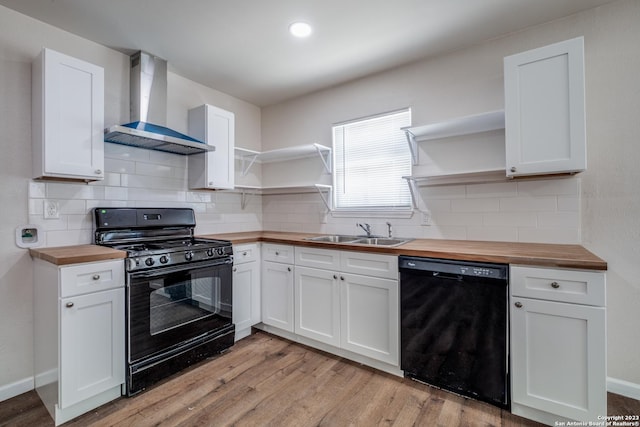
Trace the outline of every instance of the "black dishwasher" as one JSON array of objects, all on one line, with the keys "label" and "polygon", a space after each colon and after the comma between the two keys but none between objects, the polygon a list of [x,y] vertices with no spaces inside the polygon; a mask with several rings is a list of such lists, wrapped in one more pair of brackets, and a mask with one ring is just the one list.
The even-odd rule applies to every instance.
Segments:
[{"label": "black dishwasher", "polygon": [[401,348],[401,367],[407,377],[465,396],[490,403],[501,408],[509,408],[508,345],[508,265],[401,256],[399,260],[400,280]]}]

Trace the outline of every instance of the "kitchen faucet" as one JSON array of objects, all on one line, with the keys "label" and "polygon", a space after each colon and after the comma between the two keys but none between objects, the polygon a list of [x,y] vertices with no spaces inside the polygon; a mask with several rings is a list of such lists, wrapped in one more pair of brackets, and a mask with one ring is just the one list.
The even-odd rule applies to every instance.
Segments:
[{"label": "kitchen faucet", "polygon": [[360,223],[355,224],[366,232],[367,237],[371,237],[371,228],[370,224],[366,223],[362,224]]},{"label": "kitchen faucet", "polygon": [[392,224],[390,222],[386,222],[386,224],[388,228],[388,238],[392,238],[393,237],[392,234]]}]

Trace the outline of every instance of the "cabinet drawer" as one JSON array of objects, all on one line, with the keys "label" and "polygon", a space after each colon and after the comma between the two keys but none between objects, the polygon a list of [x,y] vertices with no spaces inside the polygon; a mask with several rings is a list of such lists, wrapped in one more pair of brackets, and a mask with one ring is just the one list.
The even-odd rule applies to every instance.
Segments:
[{"label": "cabinet drawer", "polygon": [[338,270],[340,267],[340,251],[324,249],[301,247],[295,247],[295,263],[296,265],[329,270]]},{"label": "cabinet drawer", "polygon": [[294,247],[290,245],[268,244],[264,244],[262,250],[262,254],[263,260],[290,264],[294,264]]},{"label": "cabinet drawer", "polygon": [[60,269],[61,297],[65,297],[84,294],[94,292],[120,287],[124,287],[125,280],[124,275],[124,264],[123,260],[116,260],[103,262],[80,264],[62,267]]},{"label": "cabinet drawer", "polygon": [[234,260],[234,264],[240,264],[258,260],[259,258],[259,248],[258,244],[244,244],[242,245],[233,246]]},{"label": "cabinet drawer", "polygon": [[341,262],[340,271],[348,273],[352,273],[392,279],[398,280],[398,257],[391,255],[385,255],[361,252],[352,252],[346,251],[341,253]]},{"label": "cabinet drawer", "polygon": [[553,269],[518,266],[510,266],[510,280],[511,294],[514,296],[527,297],[546,300],[600,306],[604,306],[606,299],[605,276],[604,272],[578,270]]}]

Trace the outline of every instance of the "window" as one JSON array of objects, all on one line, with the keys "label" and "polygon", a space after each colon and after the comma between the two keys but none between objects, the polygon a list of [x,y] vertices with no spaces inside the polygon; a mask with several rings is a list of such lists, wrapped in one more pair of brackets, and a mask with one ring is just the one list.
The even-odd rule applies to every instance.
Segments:
[{"label": "window", "polygon": [[401,177],[411,175],[411,154],[402,127],[411,126],[411,110],[408,109],[333,126],[334,178],[335,209],[350,210],[365,209],[372,210],[409,209],[411,205],[411,197],[407,182]]}]

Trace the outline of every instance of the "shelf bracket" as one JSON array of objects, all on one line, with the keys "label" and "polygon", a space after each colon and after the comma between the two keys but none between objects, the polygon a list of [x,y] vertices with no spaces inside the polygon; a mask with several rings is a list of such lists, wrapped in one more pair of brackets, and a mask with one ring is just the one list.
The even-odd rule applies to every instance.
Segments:
[{"label": "shelf bracket", "polygon": [[412,201],[412,208],[417,211],[423,213],[427,213],[430,211],[425,207],[420,205],[424,204],[419,202],[423,201],[420,195],[418,185],[416,180],[412,177],[408,176],[401,177],[406,180],[410,193]]},{"label": "shelf bracket", "polygon": [[242,176],[246,176],[253,165],[257,159],[259,155],[259,153],[251,153],[253,154],[246,155],[242,155],[241,158],[241,162]]},{"label": "shelf bracket", "polygon": [[414,134],[410,132],[411,131],[407,128],[403,128],[403,129],[405,133],[412,159],[412,165],[415,165],[414,166],[418,164],[418,145]]},{"label": "shelf bracket", "polygon": [[256,194],[256,192],[250,192],[246,190],[243,189],[241,192],[241,208],[243,211],[246,207],[251,197],[252,196]]},{"label": "shelf bracket", "polygon": [[327,208],[328,212],[332,212],[332,191],[333,187],[331,185],[315,184],[315,187],[324,203]]},{"label": "shelf bracket", "polygon": [[331,153],[331,148],[315,143],[312,145],[314,145],[327,173],[332,174]]}]

